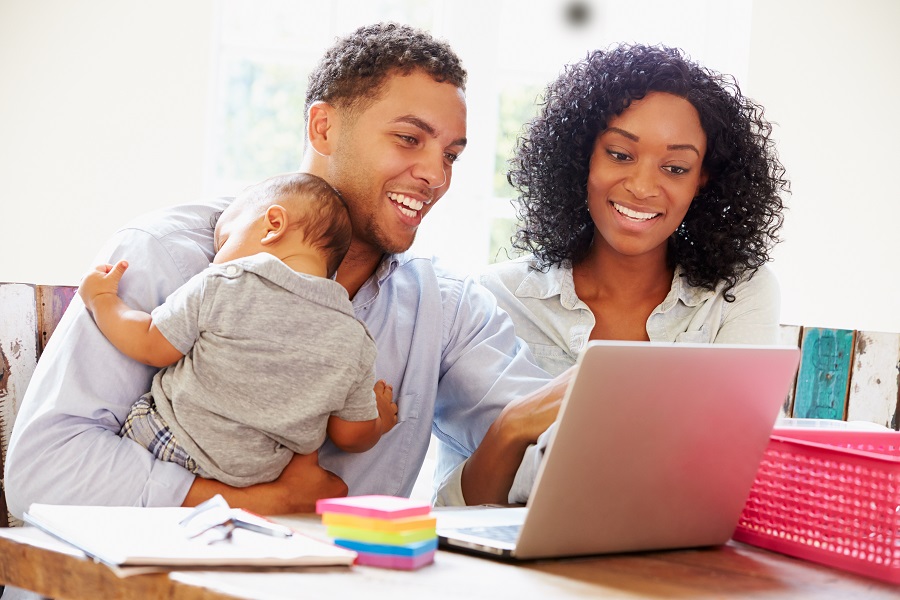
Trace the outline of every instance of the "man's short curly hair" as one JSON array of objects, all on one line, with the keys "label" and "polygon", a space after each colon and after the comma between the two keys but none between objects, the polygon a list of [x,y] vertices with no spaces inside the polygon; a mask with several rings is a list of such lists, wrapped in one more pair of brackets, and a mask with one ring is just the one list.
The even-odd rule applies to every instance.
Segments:
[{"label": "man's short curly hair", "polygon": [[439,82],[447,82],[464,90],[467,76],[460,59],[446,42],[436,40],[428,32],[406,25],[389,22],[360,27],[350,34],[336,41],[309,76],[305,107],[306,114],[313,102],[322,101],[344,109],[358,109],[377,99],[389,75],[397,73],[407,75],[415,71],[423,71]]},{"label": "man's short curly hair", "polygon": [[772,127],[764,118],[763,108],[742,95],[735,79],[697,65],[677,49],[662,46],[622,45],[610,49],[592,51],[582,60],[567,67],[546,89],[539,115],[527,124],[517,144],[508,179],[520,197],[515,201],[520,223],[512,242],[515,249],[535,254],[544,271],[552,265],[577,264],[589,251],[595,230],[587,204],[587,183],[594,142],[611,118],[622,113],[630,104],[652,92],[665,92],[687,99],[696,109],[708,141],[703,165],[710,179],[693,200],[683,222],[669,240],[668,257],[671,268],[680,264],[690,285],[711,289],[725,281],[726,300],[734,300],[730,291],[741,277],[766,263],[783,221],[781,192],[789,193],[789,184],[770,138]]}]

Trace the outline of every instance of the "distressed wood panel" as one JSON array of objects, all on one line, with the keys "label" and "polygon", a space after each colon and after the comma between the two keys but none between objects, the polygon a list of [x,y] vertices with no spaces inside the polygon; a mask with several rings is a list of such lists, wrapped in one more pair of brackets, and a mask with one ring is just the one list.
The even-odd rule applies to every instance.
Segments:
[{"label": "distressed wood panel", "polygon": [[900,409],[900,333],[874,332],[858,331],[855,345],[853,371],[851,376],[848,402],[847,419],[873,422],[898,430],[898,409]]},{"label": "distressed wood panel", "polygon": [[72,299],[77,291],[77,286],[60,286],[38,285],[36,289],[36,300],[38,304],[38,326],[40,347],[39,351],[42,352]]},{"label": "distressed wood panel", "polygon": [[[37,330],[36,292],[34,286],[25,284],[3,283],[0,287],[0,368],[2,372],[0,376],[0,470],[5,459],[13,424],[22,398],[36,366],[39,353]],[[6,505],[5,491],[0,497],[0,526],[7,526],[11,521]]]},{"label": "distressed wood panel", "polygon": [[[779,332],[779,344],[800,348],[802,330],[802,326],[796,325],[789,325],[781,324]],[[779,416],[784,417],[788,417],[792,415],[797,381],[797,375],[795,374],[794,380],[783,405]]]},{"label": "distressed wood panel", "polygon": [[798,374],[794,403],[793,416],[799,418],[811,418],[845,420],[846,405],[852,362],[853,345],[855,334],[853,330],[813,328],[804,327],[801,345],[801,362]]}]

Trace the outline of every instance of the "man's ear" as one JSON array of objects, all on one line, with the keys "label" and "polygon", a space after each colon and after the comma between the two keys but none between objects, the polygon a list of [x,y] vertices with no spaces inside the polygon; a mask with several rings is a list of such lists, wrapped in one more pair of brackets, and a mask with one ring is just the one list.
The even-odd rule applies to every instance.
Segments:
[{"label": "man's ear", "polygon": [[307,134],[310,145],[318,154],[327,156],[333,152],[337,138],[339,118],[333,106],[325,102],[320,101],[312,104],[309,109],[307,117]]},{"label": "man's ear", "polygon": [[260,241],[262,245],[270,245],[280,240],[284,235],[287,230],[288,224],[288,215],[286,209],[279,205],[272,205],[267,210],[264,216],[264,236]]}]

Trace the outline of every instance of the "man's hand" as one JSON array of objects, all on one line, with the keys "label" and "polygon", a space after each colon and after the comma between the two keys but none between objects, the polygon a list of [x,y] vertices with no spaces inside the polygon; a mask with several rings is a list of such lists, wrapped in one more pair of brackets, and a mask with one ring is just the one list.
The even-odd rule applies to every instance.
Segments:
[{"label": "man's hand", "polygon": [[128,266],[128,262],[123,260],[114,265],[108,264],[99,265],[84,276],[78,289],[79,294],[88,310],[93,313],[94,302],[97,297],[106,294],[110,294],[117,297],[119,284]]},{"label": "man's hand", "polygon": [[392,429],[398,423],[398,405],[393,400],[393,391],[392,386],[388,385],[385,381],[380,380],[375,383],[374,389],[379,417],[381,425],[381,434],[383,435]]},{"label": "man's hand", "polygon": [[214,480],[197,477],[183,502],[182,506],[195,506],[217,494],[221,494],[232,507],[245,509],[263,515],[272,515],[315,512],[315,501],[322,498],[343,497],[349,492],[346,484],[336,475],[318,466],[317,451],[307,455],[296,454],[275,481],[241,488],[236,488]]}]

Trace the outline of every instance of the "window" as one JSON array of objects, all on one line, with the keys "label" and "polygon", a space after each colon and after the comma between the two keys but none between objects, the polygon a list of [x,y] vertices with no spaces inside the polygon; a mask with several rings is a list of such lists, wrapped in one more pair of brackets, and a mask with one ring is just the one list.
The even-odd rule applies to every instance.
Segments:
[{"label": "window", "polygon": [[249,183],[299,167],[305,139],[303,107],[308,73],[335,38],[367,23],[390,19],[420,27],[449,42],[460,55],[470,75],[467,94],[469,145],[454,172],[454,185],[421,226],[416,245],[450,260],[470,271],[497,260],[505,260],[516,217],[510,201],[514,192],[506,182],[506,166],[523,125],[537,110],[542,89],[567,63],[580,59],[588,50],[620,42],[662,43],[680,47],[707,66],[736,76],[745,84],[749,53],[751,0],[723,3],[716,0],[686,0],[677,5],[661,0],[621,3],[602,0],[516,1],[481,2],[436,0],[337,0],[317,3],[293,0],[265,0],[252,3],[226,0],[218,3],[215,82],[208,148],[206,186],[209,193],[233,195]]}]

